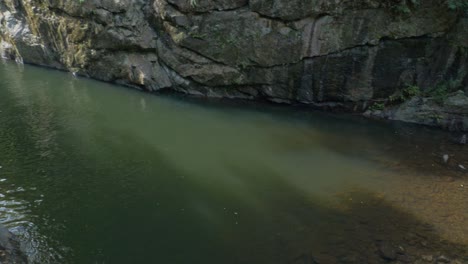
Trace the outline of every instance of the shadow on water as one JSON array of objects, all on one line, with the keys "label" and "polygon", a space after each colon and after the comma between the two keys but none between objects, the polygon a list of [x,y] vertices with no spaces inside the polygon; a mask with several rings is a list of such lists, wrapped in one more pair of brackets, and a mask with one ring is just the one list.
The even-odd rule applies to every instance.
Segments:
[{"label": "shadow on water", "polygon": [[435,263],[438,259],[444,261],[448,259],[455,261],[454,263],[468,263],[468,248],[466,244],[460,244],[449,241],[441,237],[433,226],[385,199],[382,195],[367,189],[350,187],[332,195],[333,199],[304,192],[284,181],[284,175],[276,175],[267,170],[251,171],[237,167],[236,175],[244,175],[248,178],[258,178],[258,174],[268,174],[268,180],[274,182],[275,189],[271,191],[267,204],[262,205],[262,210],[251,208],[246,217],[238,220],[247,222],[247,227],[236,234],[239,238],[233,248],[237,249],[239,258],[232,263],[279,263],[290,264],[339,263]]},{"label": "shadow on water", "polygon": [[320,221],[313,221],[306,226],[304,231],[296,234],[296,236],[302,236],[306,243],[302,246],[303,253],[297,251],[301,246],[288,242],[288,237],[284,238],[283,244],[298,256],[291,263],[385,263],[393,261],[400,261],[406,263],[415,263],[426,256],[433,256],[434,260],[443,255],[453,259],[468,261],[466,245],[459,245],[443,240],[435,231],[431,225],[420,221],[412,215],[397,208],[370,192],[357,190],[341,194],[340,204],[335,207],[308,208],[311,212],[319,210]]},{"label": "shadow on water", "polygon": [[[353,155],[380,162],[384,166],[394,169],[402,168],[433,175],[437,174],[458,177],[465,177],[468,172],[468,146],[457,144],[464,133],[442,131],[438,129],[399,122],[372,120],[347,114],[337,114],[311,110],[304,107],[293,107],[262,102],[209,98],[200,98],[171,94],[161,95],[167,102],[171,101],[179,106],[183,104],[220,111],[225,111],[231,114],[235,113],[242,117],[253,113],[262,115],[267,118],[290,125],[302,133],[303,141],[295,138],[296,144],[289,139],[285,141],[284,147],[288,148],[307,141],[311,130],[320,130],[321,144],[343,155]],[[77,110],[83,111],[81,104],[88,105],[91,99],[82,85],[75,80],[69,80],[70,93],[73,103],[77,104]],[[140,101],[142,112],[151,107],[143,97]],[[38,135],[53,137],[53,131],[36,131]],[[16,82],[21,82],[24,69],[11,73],[22,76],[15,78]],[[102,83],[105,89],[128,89],[123,87],[115,87]],[[53,115],[44,108],[43,113],[39,118],[48,118],[47,115]],[[443,155],[449,155],[448,163],[443,162]],[[147,95],[140,91],[128,91],[136,94]],[[63,79],[64,73],[56,73],[57,77]],[[23,91],[22,84],[15,85]],[[37,69],[43,71],[48,71],[44,69]],[[34,73],[40,75],[40,71]]]},{"label": "shadow on water", "polygon": [[[304,107],[293,107],[285,105],[275,105],[267,103],[221,99],[193,98],[184,97],[183,101],[199,106],[210,107],[217,110],[226,109],[240,115],[248,115],[254,112],[267,116],[273,120],[294,126],[300,137],[285,140],[284,148],[286,149],[297,146],[307,146],[307,139],[317,135],[314,131],[320,131],[320,143],[330,149],[344,155],[351,155],[379,162],[383,166],[389,169],[409,169],[420,174],[456,177],[468,177],[468,145],[459,144],[464,132],[449,132],[436,128],[396,121],[380,120],[373,120],[357,115],[342,113],[338,114],[308,109]],[[448,155],[448,162],[444,162],[443,155]],[[173,96],[177,98],[181,96]]]},{"label": "shadow on water", "polygon": [[[384,263],[395,261],[413,263],[425,256],[433,256],[434,260],[442,255],[451,259],[468,260],[466,246],[444,241],[431,226],[389,203],[372,191],[361,189],[347,189],[333,196],[332,200],[299,190],[287,181],[287,175],[280,175],[265,166],[248,167],[226,161],[224,165],[241,188],[225,182],[226,175],[206,181],[190,177],[180,170],[180,166],[169,161],[157,149],[149,147],[144,140],[122,132],[112,135],[121,142],[131,141],[134,147],[121,153],[121,147],[110,137],[98,139],[114,155],[112,160],[97,156],[89,156],[89,150],[85,149],[64,155],[55,155],[52,163],[45,162],[39,165],[44,172],[35,174],[43,180],[34,180],[34,186],[40,189],[49,189],[48,195],[40,205],[30,208],[28,215],[41,215],[41,219],[34,219],[37,231],[29,235],[47,234],[49,245],[58,250],[62,263],[123,263],[153,261],[165,263],[185,263],[189,260],[194,263],[263,263],[296,264],[333,263]],[[151,184],[141,185],[141,178],[151,179],[156,170],[159,180]],[[28,189],[31,185],[27,178],[21,177],[14,182]],[[236,208],[239,215],[233,220],[232,210],[229,214],[222,213],[224,208]],[[37,255],[36,263],[48,263],[51,259]],[[31,166],[24,162],[16,167],[25,168]],[[23,138],[20,133],[17,138],[9,138],[17,142]],[[15,200],[22,199],[13,195],[8,198]],[[65,251],[61,248],[71,248],[73,253]],[[75,203],[77,208],[68,208]],[[42,245],[36,245],[46,252]],[[56,243],[49,244],[52,238]]]},{"label": "shadow on water", "polygon": [[[250,168],[229,163],[224,164],[234,181],[225,182],[227,175],[202,180],[198,178],[191,178],[176,165],[152,147],[150,151],[144,142],[125,134],[124,138],[134,143],[138,152],[128,152],[119,158],[125,159],[130,154],[133,158],[123,166],[116,166],[110,163],[95,172],[93,166],[85,166],[94,159],[82,160],[84,169],[81,174],[88,173],[89,177],[79,189],[91,191],[86,199],[80,191],[75,191],[77,182],[72,180],[60,188],[68,190],[68,195],[76,196],[76,202],[83,203],[79,211],[54,214],[58,222],[65,219],[69,229],[68,234],[73,240],[63,239],[77,252],[92,252],[91,255],[73,256],[78,262],[101,261],[105,263],[121,263],[155,261],[167,263],[185,263],[189,260],[195,263],[268,263],[291,264],[340,263],[415,263],[429,259],[468,261],[467,245],[449,242],[440,236],[432,225],[387,201],[377,193],[366,189],[350,187],[331,195],[332,199],[305,192],[287,182],[287,175],[281,175],[262,165]],[[160,177],[156,185],[140,186],[133,178],[150,178],[155,169]],[[113,178],[93,182],[93,178],[99,175],[111,175],[124,174],[126,178]],[[57,205],[52,198],[46,206],[53,207]],[[99,237],[99,241],[89,241],[86,237]],[[105,188],[113,191],[105,193],[99,192]],[[237,182],[238,186],[233,186],[231,182]],[[147,154],[152,157],[151,161],[147,159]]]}]

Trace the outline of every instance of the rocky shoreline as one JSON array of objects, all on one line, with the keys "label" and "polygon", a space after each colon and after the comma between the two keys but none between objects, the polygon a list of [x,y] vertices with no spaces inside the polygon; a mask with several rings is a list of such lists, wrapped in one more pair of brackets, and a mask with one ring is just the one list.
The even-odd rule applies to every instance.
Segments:
[{"label": "rocky shoreline", "polygon": [[[380,108],[376,109],[368,109],[363,115],[368,117],[393,120],[401,121],[437,127],[452,131],[468,131],[468,97],[463,91],[460,90],[446,95],[445,98],[438,99],[429,97],[416,96],[400,104],[396,105],[385,106],[385,104],[380,103]],[[466,144],[466,139],[465,142],[462,144]]]},{"label": "rocky shoreline", "polygon": [[400,106],[375,109],[371,107],[410,87],[418,87],[423,93],[442,86],[449,87],[443,92],[449,94],[458,91],[468,92],[468,18],[466,12],[449,7],[445,1],[436,0],[420,1],[376,1],[372,0],[346,1],[257,0],[187,1],[183,0],[65,1],[39,1],[5,0],[0,3],[0,55],[17,61],[69,71],[75,74],[124,85],[152,92],[169,90],[204,97],[231,98],[268,101],[292,104],[300,103],[315,107],[342,107],[346,110],[360,113],[368,111],[366,115],[431,125],[453,129],[468,130],[466,106],[460,107],[453,113],[450,103],[432,107],[430,100],[406,102]]}]

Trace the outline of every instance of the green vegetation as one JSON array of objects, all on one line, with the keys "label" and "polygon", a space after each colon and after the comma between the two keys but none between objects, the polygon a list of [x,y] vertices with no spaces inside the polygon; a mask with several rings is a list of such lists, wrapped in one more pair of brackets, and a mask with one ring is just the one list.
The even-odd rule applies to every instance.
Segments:
[{"label": "green vegetation", "polygon": [[382,110],[385,108],[386,104],[395,104],[402,103],[416,96],[422,95],[421,90],[418,86],[414,85],[409,85],[411,86],[407,86],[405,89],[395,92],[394,94],[390,96],[386,102],[375,102],[371,107],[370,105],[369,110],[373,111]]},{"label": "green vegetation", "polygon": [[449,92],[447,85],[441,84],[439,85],[438,85],[434,88],[428,91],[427,95],[433,98],[437,103],[442,104],[443,102],[447,97]]},{"label": "green vegetation", "polygon": [[431,89],[424,92],[422,92],[419,86],[413,85],[408,86],[404,89],[396,92],[388,98],[387,102],[377,102],[370,106],[368,110],[374,111],[379,110],[383,110],[387,104],[399,104],[407,101],[416,96],[420,96],[429,97],[433,99],[437,104],[442,104],[447,97],[448,97],[450,93],[455,91],[460,88],[461,80],[450,80],[445,82],[440,83]]},{"label": "green vegetation", "polygon": [[[397,104],[405,102],[416,96],[420,96],[432,98],[437,104],[442,104],[449,95],[451,93],[455,91],[460,89],[462,82],[461,78],[456,80],[450,79],[450,80],[442,82],[431,88],[423,92],[421,90],[419,86],[413,85],[408,86],[404,89],[396,92],[388,98],[388,103],[393,104]],[[380,110],[381,104],[374,106],[374,105],[369,109],[374,108],[376,110]]]},{"label": "green vegetation", "polygon": [[425,96],[432,97],[437,103],[442,104],[443,102],[448,96],[451,92],[454,92],[460,88],[462,83],[462,79],[450,79],[450,80],[442,82],[438,84],[434,87],[426,92],[425,91]]},{"label": "green vegetation", "polygon": [[422,116],[429,119],[432,119],[435,124],[441,124],[439,123],[443,120],[444,116],[442,114],[435,112],[428,114],[423,114]]},{"label": "green vegetation", "polygon": [[414,85],[411,85],[406,88],[402,90],[397,92],[389,97],[389,102],[404,102],[412,98],[421,94],[421,91],[419,87]]},{"label": "green vegetation", "polygon": [[376,102],[371,106],[370,105],[369,110],[374,111],[380,111],[384,109],[385,108],[385,104],[382,102]]}]

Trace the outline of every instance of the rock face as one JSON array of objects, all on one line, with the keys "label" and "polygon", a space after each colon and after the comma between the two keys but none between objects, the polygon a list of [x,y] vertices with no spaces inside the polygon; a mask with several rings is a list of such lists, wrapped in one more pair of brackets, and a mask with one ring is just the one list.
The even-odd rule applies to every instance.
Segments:
[{"label": "rock face", "polygon": [[403,0],[184,0],[2,0],[0,4],[0,55],[29,63],[72,71],[82,75],[152,91],[167,89],[203,96],[253,99],[262,98],[278,102],[292,103],[299,102],[314,105],[340,105],[353,111],[364,111],[371,101],[385,99],[399,90],[414,84],[425,91],[441,83],[451,81],[459,85],[453,89],[468,92],[468,15],[463,11],[449,10],[445,0],[424,0],[417,4]]},{"label": "rock face", "polygon": [[440,127],[452,131],[468,131],[468,98],[463,91],[460,90],[445,96],[447,97],[439,100],[433,98],[415,97],[399,105],[386,107],[384,110],[369,110],[364,113],[367,115],[385,119],[396,120]]}]

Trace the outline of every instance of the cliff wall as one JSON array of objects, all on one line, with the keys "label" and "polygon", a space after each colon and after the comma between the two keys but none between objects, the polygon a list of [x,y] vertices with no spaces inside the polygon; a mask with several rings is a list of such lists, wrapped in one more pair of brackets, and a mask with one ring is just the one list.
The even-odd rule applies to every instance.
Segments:
[{"label": "cliff wall", "polygon": [[[451,10],[444,0],[407,1],[401,0],[122,0],[2,0],[0,4],[0,56],[73,72],[100,80],[114,82],[151,91],[157,91],[166,89],[203,96],[270,100],[275,102],[294,103],[298,102],[318,106],[339,106],[352,111],[364,111],[377,102],[386,102],[409,87],[418,87],[422,92],[433,90],[440,86],[448,87],[446,92],[463,91],[465,97],[468,92],[468,15],[462,10]],[[447,122],[455,122],[464,129],[468,129],[468,106],[454,112],[443,107],[441,114],[447,113]],[[400,120],[397,108],[390,106],[373,115]]]}]

